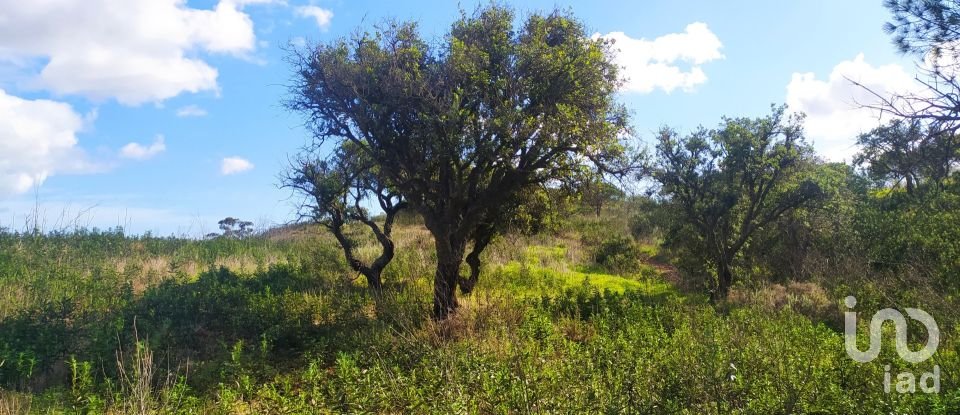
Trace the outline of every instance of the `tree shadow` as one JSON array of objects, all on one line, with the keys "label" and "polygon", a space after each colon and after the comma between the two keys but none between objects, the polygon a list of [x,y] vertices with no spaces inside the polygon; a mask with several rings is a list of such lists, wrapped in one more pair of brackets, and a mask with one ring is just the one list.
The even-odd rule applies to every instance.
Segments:
[{"label": "tree shadow", "polygon": [[78,309],[73,301],[63,300],[17,314],[0,322],[0,385],[9,389],[37,391],[60,385],[69,387],[72,376],[67,362],[73,359],[92,363],[99,377],[115,379],[118,348],[126,350],[138,340],[145,341],[162,361],[154,363],[172,369],[189,365],[189,383],[197,390],[214,387],[228,370],[240,365],[255,376],[268,377],[285,368],[301,367],[308,360],[332,363],[340,353],[353,353],[374,347],[377,339],[411,323],[402,317],[421,313],[418,320],[425,320],[426,306],[412,300],[415,296],[404,283],[386,285],[382,294],[374,295],[364,287],[342,279],[321,277],[292,265],[277,265],[248,276],[240,275],[226,268],[212,269],[191,280],[166,280],[136,296],[129,286],[103,296],[118,296],[112,300],[117,306],[93,311]]}]

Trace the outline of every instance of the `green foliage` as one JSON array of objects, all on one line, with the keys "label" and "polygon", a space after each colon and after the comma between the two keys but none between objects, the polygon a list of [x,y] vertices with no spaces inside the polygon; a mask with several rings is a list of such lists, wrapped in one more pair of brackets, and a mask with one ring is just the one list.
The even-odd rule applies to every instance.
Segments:
[{"label": "green foliage", "polygon": [[544,187],[539,187],[519,194],[505,215],[506,221],[504,230],[509,233],[532,235],[544,233],[556,232],[564,227],[569,216],[574,210],[574,204],[570,192],[563,189],[555,189]]},{"label": "green foliage", "polygon": [[930,276],[931,282],[952,292],[960,287],[960,281],[957,277],[960,266],[960,227],[947,225],[955,224],[960,217],[960,187],[952,183],[945,191],[937,192],[918,199],[897,191],[879,192],[857,218],[857,227],[864,239],[872,242],[867,246],[867,254],[872,264],[879,269],[890,270],[918,269]]},{"label": "green foliage", "polygon": [[[626,110],[615,98],[621,82],[610,42],[590,35],[582,23],[568,12],[535,13],[518,22],[513,8],[493,3],[455,20],[441,43],[423,40],[416,22],[388,22],[371,32],[359,31],[352,37],[293,51],[294,78],[286,106],[304,115],[313,134],[312,149],[331,144],[336,151],[354,150],[365,157],[383,185],[401,195],[423,219],[437,246],[437,270],[434,294],[434,317],[443,318],[457,309],[456,289],[469,294],[480,276],[480,256],[493,237],[543,215],[542,198],[530,194],[561,183],[569,187],[601,172],[623,176],[633,167],[633,155],[623,139],[628,132]],[[471,268],[469,278],[459,275],[463,261]]]},{"label": "green foliage", "polygon": [[892,14],[892,21],[887,22],[884,26],[884,30],[893,36],[893,43],[901,53],[911,53],[923,57],[930,56],[934,62],[942,62],[949,66],[951,62],[956,62],[958,52],[956,43],[960,38],[956,30],[960,17],[960,7],[955,0],[885,0],[884,5]]},{"label": "green foliage", "polygon": [[[6,237],[46,253],[60,253],[59,272],[74,276],[77,288],[58,292],[57,263],[11,245],[1,246],[8,271],[30,263],[22,282],[3,280],[14,289],[33,283],[60,299],[23,304],[0,318],[0,383],[30,398],[31,411],[42,413],[132,413],[144,408],[153,413],[516,413],[688,413],[795,414],[956,413],[960,408],[956,374],[960,368],[955,325],[935,314],[944,332],[935,360],[942,370],[942,394],[885,394],[882,382],[886,364],[894,371],[930,371],[930,364],[904,365],[888,343],[878,360],[864,365],[853,361],[844,353],[842,336],[833,323],[840,313],[822,308],[843,295],[787,287],[792,300],[787,307],[768,307],[760,302],[714,308],[700,298],[680,293],[650,262],[654,249],[626,236],[630,225],[617,202],[599,219],[593,213],[572,217],[560,235],[512,236],[494,242],[481,296],[472,298],[456,316],[440,323],[424,319],[433,251],[428,234],[418,225],[398,227],[399,256],[385,270],[391,282],[378,297],[351,280],[335,241],[309,234],[280,242],[254,238],[243,241],[157,241],[111,235]],[[901,213],[920,202],[889,194],[862,200],[853,189],[858,182],[839,166],[826,165],[810,173],[833,197],[822,210],[801,209],[789,217],[810,223],[812,232],[823,228],[839,215],[869,218],[885,209]],[[863,316],[888,304],[876,286],[847,285],[843,294],[856,293]],[[611,258],[640,253],[637,267],[622,272],[597,268],[592,259],[597,246]],[[137,245],[157,254],[181,258],[151,280],[149,258]],[[114,255],[144,259],[134,271],[112,269]],[[186,272],[185,263],[203,258],[214,259],[195,273]],[[843,222],[841,229],[866,229],[866,219]],[[262,256],[265,262],[249,268],[236,258]],[[952,198],[938,199],[944,216],[953,211]],[[891,237],[877,240],[876,247],[909,239]],[[79,277],[96,270],[100,281]],[[898,300],[927,306],[905,295]],[[598,238],[597,245],[582,244],[588,238]],[[932,256],[931,264],[946,257]]]},{"label": "green foliage", "polygon": [[755,119],[741,118],[724,120],[717,130],[701,129],[684,138],[669,129],[662,130],[657,144],[657,158],[652,166],[653,177],[661,186],[661,193],[672,207],[676,216],[666,236],[666,244],[680,253],[696,257],[694,263],[686,263],[688,272],[702,274],[714,270],[716,281],[708,284],[713,299],[724,299],[734,281],[733,268],[743,247],[748,244],[756,231],[768,225],[790,211],[822,196],[822,191],[813,180],[796,180],[806,162],[810,162],[812,149],[804,141],[801,116],[788,116],[785,107],[774,107],[771,115]]},{"label": "green foliage", "polygon": [[594,254],[594,261],[602,267],[618,274],[631,274],[636,272],[639,267],[642,260],[648,259],[644,254],[639,245],[631,239],[626,237],[611,237],[600,244],[597,248]]},{"label": "green foliage", "polygon": [[[413,359],[387,354],[372,360],[350,353],[340,353],[328,371],[311,364],[297,373],[278,377],[258,388],[247,402],[262,411],[279,412],[445,413],[451,411],[478,413],[525,411],[575,413],[731,413],[758,414],[781,413],[832,413],[871,414],[881,412],[918,412],[947,414],[958,407],[953,395],[887,395],[882,388],[883,365],[895,360],[894,356],[863,366],[846,357],[840,335],[788,312],[771,315],[746,308],[723,317],[707,307],[672,304],[651,306],[644,297],[628,293],[620,295],[598,295],[579,299],[573,294],[521,307],[522,321],[517,327],[497,328],[507,345],[458,341],[437,348],[427,345],[412,345]],[[243,403],[235,394],[223,394],[233,399],[226,406],[234,408]]]},{"label": "green foliage", "polygon": [[750,282],[772,281],[776,282],[818,280],[839,276],[834,274],[862,273],[864,270],[850,270],[826,269],[823,263],[853,265],[855,256],[862,256],[861,249],[864,245],[855,226],[856,218],[863,213],[867,197],[868,180],[856,174],[852,167],[842,163],[812,163],[805,166],[799,177],[815,182],[821,190],[823,196],[818,203],[802,206],[784,215],[756,233],[754,240],[746,245],[737,272]]},{"label": "green foliage", "polygon": [[898,186],[904,182],[908,193],[913,194],[915,189],[927,182],[939,187],[950,174],[960,157],[960,138],[951,132],[938,132],[928,124],[918,119],[908,120],[897,119],[860,136],[857,141],[861,150],[854,159],[854,163],[863,168],[871,178],[882,185],[888,184]]},{"label": "green foliage", "polygon": [[591,209],[599,218],[601,214],[604,206],[624,196],[624,192],[613,184],[605,181],[600,178],[592,178],[585,183],[580,185],[581,202]]}]

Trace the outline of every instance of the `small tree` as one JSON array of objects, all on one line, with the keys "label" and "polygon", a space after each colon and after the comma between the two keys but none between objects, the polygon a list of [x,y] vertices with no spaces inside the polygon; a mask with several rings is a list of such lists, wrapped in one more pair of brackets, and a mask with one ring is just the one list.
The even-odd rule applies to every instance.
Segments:
[{"label": "small tree", "polygon": [[[299,217],[322,225],[334,235],[342,249],[347,263],[352,269],[365,277],[369,288],[378,292],[382,289],[382,272],[396,254],[391,235],[396,216],[406,205],[401,196],[390,190],[376,174],[376,169],[362,155],[350,151],[348,146],[338,150],[333,156],[326,160],[304,156],[294,160],[282,180],[282,186],[290,189],[302,196],[304,201],[298,206]],[[368,265],[355,255],[356,242],[347,234],[347,227],[354,223],[365,225],[374,235],[381,248],[380,255]],[[363,204],[368,201],[375,201],[383,214],[382,225],[372,216],[370,210]]]},{"label": "small tree", "polygon": [[602,208],[609,203],[623,197],[624,193],[621,189],[607,181],[602,180],[600,177],[596,177],[583,184],[582,191],[582,201],[594,211],[596,216],[600,217],[602,212]]},{"label": "small tree", "polygon": [[210,233],[205,236],[208,238],[214,238],[218,237],[242,239],[247,237],[253,234],[254,228],[253,222],[240,220],[240,219],[232,217],[227,217],[217,222],[222,234]]},{"label": "small tree", "polygon": [[[565,13],[533,14],[519,27],[514,27],[515,15],[510,8],[492,5],[457,20],[443,41],[431,43],[421,39],[416,23],[391,23],[375,31],[293,52],[295,75],[287,107],[304,114],[317,144],[332,142],[334,147],[350,144],[373,163],[381,179],[399,194],[420,214],[435,240],[437,266],[434,281],[434,317],[442,319],[457,308],[456,287],[466,294],[472,290],[480,273],[480,256],[495,235],[503,231],[522,193],[581,175],[588,169],[618,173],[626,171],[626,149],[621,140],[626,134],[626,111],[614,99],[621,82],[607,40],[591,38],[579,21]],[[465,256],[471,272],[465,279],[460,273]]]},{"label": "small tree", "polygon": [[674,212],[681,218],[679,228],[670,233],[668,243],[682,245],[688,252],[715,269],[717,278],[711,289],[711,300],[725,299],[734,280],[732,268],[738,255],[756,231],[788,212],[817,197],[820,193],[819,187],[811,181],[797,181],[798,169],[812,151],[804,141],[802,130],[802,117],[785,115],[785,107],[775,107],[770,116],[757,119],[740,118],[724,120],[719,129],[711,130],[701,129],[683,138],[670,128],[661,130],[656,148],[657,159],[651,167],[654,179],[661,185],[661,194],[676,208]]}]

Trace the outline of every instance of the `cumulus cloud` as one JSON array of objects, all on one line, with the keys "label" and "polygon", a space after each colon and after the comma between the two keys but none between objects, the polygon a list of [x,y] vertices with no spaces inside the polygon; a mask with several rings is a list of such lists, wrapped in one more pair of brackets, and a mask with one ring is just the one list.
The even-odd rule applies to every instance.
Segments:
[{"label": "cumulus cloud", "polygon": [[840,62],[832,70],[827,79],[821,80],[813,73],[794,73],[787,87],[786,102],[791,110],[806,113],[805,129],[819,153],[828,159],[836,161],[845,160],[849,161],[857,151],[855,143],[858,134],[871,130],[886,121],[879,112],[863,107],[880,104],[878,98],[870,92],[852,83],[856,81],[881,96],[889,96],[894,93],[920,92],[919,85],[901,66],[894,64],[875,66],[865,61],[864,54],[859,54],[854,59]]},{"label": "cumulus cloud", "polygon": [[254,165],[249,161],[240,157],[235,156],[224,158],[221,163],[221,175],[229,175],[241,173],[253,169]]},{"label": "cumulus cloud", "polygon": [[725,58],[720,51],[722,44],[718,37],[711,31],[705,23],[697,22],[688,25],[683,33],[674,33],[661,36],[652,40],[631,38],[623,32],[612,32],[604,35],[594,34],[594,38],[602,38],[614,41],[613,49],[617,51],[615,62],[623,68],[623,76],[628,79],[623,90],[630,92],[649,93],[658,88],[669,93],[678,88],[688,93],[707,81],[707,77],[701,66],[706,63]]},{"label": "cumulus cloud", "polygon": [[134,142],[129,143],[120,149],[120,156],[124,158],[139,160],[144,160],[149,159],[165,151],[166,150],[165,139],[163,135],[157,135],[153,143],[148,146]]},{"label": "cumulus cloud", "polygon": [[41,184],[49,177],[57,173],[79,172],[89,168],[84,161],[84,154],[77,146],[76,134],[84,127],[85,119],[68,104],[47,100],[29,100],[10,95],[0,88],[0,196],[23,193]]},{"label": "cumulus cloud", "polygon": [[295,9],[297,16],[307,18],[313,18],[321,31],[326,31],[329,27],[334,15],[332,11],[316,6],[303,6]]},{"label": "cumulus cloud", "polygon": [[184,0],[88,0],[28,1],[0,0],[0,59],[43,59],[45,63],[35,82],[36,86],[61,94],[80,95],[94,99],[115,99],[124,104],[136,105],[148,102],[158,102],[185,92],[216,91],[218,71],[196,56],[198,51],[243,57],[254,51],[256,43],[252,19],[242,10],[248,4],[272,2],[264,0],[222,0],[211,10],[190,8]]},{"label": "cumulus cloud", "polygon": [[196,105],[188,105],[178,109],[175,114],[179,117],[201,117],[207,115],[207,111],[204,109]]},{"label": "cumulus cloud", "polygon": [[229,3],[239,7],[242,7],[248,5],[265,5],[274,4],[285,5],[287,1],[281,0],[222,0],[226,3]]}]

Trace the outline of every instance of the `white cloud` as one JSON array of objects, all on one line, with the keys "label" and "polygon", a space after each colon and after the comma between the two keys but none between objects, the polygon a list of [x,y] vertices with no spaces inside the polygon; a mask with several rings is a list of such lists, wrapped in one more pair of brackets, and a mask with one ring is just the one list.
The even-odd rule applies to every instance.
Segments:
[{"label": "white cloud", "polygon": [[297,36],[290,39],[290,45],[299,48],[306,46],[307,42],[306,38],[305,38],[301,36]]},{"label": "white cloud", "polygon": [[248,5],[268,5],[272,4],[285,5],[287,1],[283,0],[224,0],[225,3],[229,3],[237,7],[242,7]]},{"label": "white cloud", "polygon": [[0,0],[0,58],[9,59],[39,58],[46,61],[34,84],[60,94],[76,94],[99,100],[113,98],[124,104],[136,105],[148,102],[158,102],[185,92],[217,91],[217,70],[196,56],[201,51],[244,57],[255,50],[256,42],[252,20],[242,9],[247,4],[268,2],[264,0],[222,0],[211,10],[195,9],[188,6],[185,0],[63,0],[38,1]]},{"label": "white cloud", "polygon": [[221,163],[221,175],[230,175],[244,172],[253,169],[254,165],[249,161],[240,157],[233,156],[224,158]]},{"label": "white cloud", "polygon": [[207,111],[204,109],[196,105],[188,105],[178,109],[175,114],[179,117],[201,117],[207,115]]},{"label": "white cloud", "polygon": [[697,86],[707,81],[707,77],[701,67],[705,63],[725,58],[720,51],[722,44],[718,37],[710,31],[706,23],[696,22],[688,25],[683,33],[671,33],[652,40],[631,38],[623,32],[612,32],[605,35],[594,34],[594,38],[602,38],[614,41],[613,49],[618,51],[614,61],[623,67],[623,76],[628,79],[623,90],[630,92],[649,93],[658,88],[668,93],[678,88],[690,92]]},{"label": "white cloud", "polygon": [[313,18],[321,31],[327,31],[334,16],[332,11],[315,6],[302,6],[295,9],[297,16],[307,18]]},{"label": "white cloud", "polygon": [[69,104],[46,100],[29,100],[6,94],[4,90],[0,89],[0,196],[23,193],[43,183],[45,179],[57,173],[80,172],[90,167],[84,161],[84,154],[77,146],[78,141],[76,135],[84,126],[86,118],[75,112]]},{"label": "white cloud", "polygon": [[874,66],[865,61],[863,53],[850,60],[841,62],[834,67],[826,80],[819,80],[814,73],[794,73],[787,87],[786,104],[794,111],[806,113],[805,130],[822,156],[834,161],[849,160],[858,150],[855,145],[857,136],[876,127],[889,119],[881,119],[881,113],[863,106],[877,105],[880,100],[870,92],[854,84],[850,80],[858,82],[881,96],[889,96],[893,93],[919,92],[918,83],[901,66],[894,64]]},{"label": "white cloud", "polygon": [[126,144],[120,151],[120,157],[137,160],[144,160],[149,159],[165,151],[166,150],[165,139],[163,135],[157,135],[153,143],[148,146],[133,142]]}]

